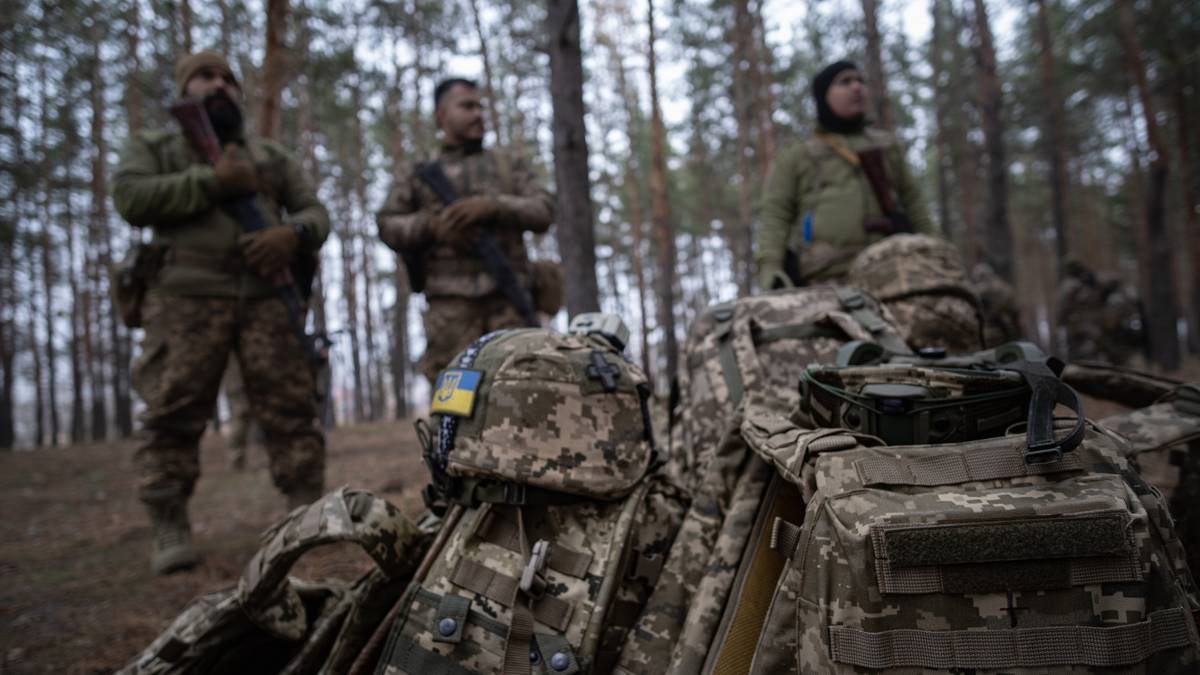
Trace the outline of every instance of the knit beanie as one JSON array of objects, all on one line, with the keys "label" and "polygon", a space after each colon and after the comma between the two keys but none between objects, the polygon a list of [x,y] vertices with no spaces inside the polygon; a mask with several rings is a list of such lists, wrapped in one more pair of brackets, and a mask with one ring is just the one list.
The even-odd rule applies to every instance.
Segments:
[{"label": "knit beanie", "polygon": [[813,78],[813,93],[817,108],[818,120],[822,127],[829,131],[837,133],[855,133],[862,130],[865,125],[865,117],[861,115],[852,119],[843,118],[835,114],[826,101],[826,95],[835,78],[842,72],[848,70],[859,70],[855,63],[848,61],[838,61],[827,66]]},{"label": "knit beanie", "polygon": [[185,93],[188,81],[202,69],[207,68],[212,68],[223,71],[234,76],[237,87],[241,86],[227,60],[223,55],[213,51],[202,51],[184,56],[177,62],[174,72],[177,89],[177,93],[182,97]]}]

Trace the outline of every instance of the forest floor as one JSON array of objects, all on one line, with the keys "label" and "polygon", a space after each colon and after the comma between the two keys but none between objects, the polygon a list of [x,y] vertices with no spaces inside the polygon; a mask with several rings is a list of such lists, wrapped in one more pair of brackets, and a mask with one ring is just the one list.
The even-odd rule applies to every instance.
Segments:
[{"label": "forest floor", "polygon": [[[258,546],[259,534],[287,513],[284,498],[272,487],[263,451],[252,447],[245,471],[232,471],[224,438],[209,432],[201,443],[202,475],[190,505],[195,541],[202,560],[198,568],[166,577],[154,577],[148,569],[151,529],[136,495],[131,443],[84,445],[0,455],[0,674],[46,673],[95,674],[116,671],[153,640],[194,596],[234,586],[245,564]],[[421,509],[419,490],[426,476],[413,428],[409,422],[389,422],[334,429],[328,436],[327,484],[331,489],[344,484],[375,491],[414,517]],[[303,558],[300,577],[352,579],[370,563],[359,551],[333,548]]]}]

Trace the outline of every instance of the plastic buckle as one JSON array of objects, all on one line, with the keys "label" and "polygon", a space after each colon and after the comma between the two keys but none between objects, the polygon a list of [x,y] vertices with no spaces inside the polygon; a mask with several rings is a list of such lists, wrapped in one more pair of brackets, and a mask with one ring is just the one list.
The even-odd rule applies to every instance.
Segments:
[{"label": "plastic buckle", "polygon": [[527,497],[526,485],[522,483],[510,482],[503,483],[504,489],[504,503],[511,505],[525,505]]},{"label": "plastic buckle", "polygon": [[550,543],[546,540],[539,540],[534,543],[529,560],[522,571],[518,586],[521,591],[532,597],[539,597],[545,591],[545,581],[542,575],[546,568],[550,547]]},{"label": "plastic buckle", "polygon": [[1041,464],[1057,462],[1061,460],[1063,456],[1063,451],[1061,445],[1057,440],[1053,442],[1039,445],[1028,444],[1024,457],[1026,464]]},{"label": "plastic buckle", "polygon": [[840,299],[845,309],[856,310],[865,307],[866,301],[860,292],[845,292]]}]

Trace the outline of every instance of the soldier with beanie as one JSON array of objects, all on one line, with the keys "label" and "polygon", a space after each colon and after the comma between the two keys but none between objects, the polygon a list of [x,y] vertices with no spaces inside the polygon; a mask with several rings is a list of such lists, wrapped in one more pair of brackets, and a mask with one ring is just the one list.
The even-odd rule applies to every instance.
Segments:
[{"label": "soldier with beanie", "polygon": [[[273,285],[293,263],[316,256],[330,229],[329,216],[297,162],[278,144],[246,134],[243,121],[241,85],[224,57],[211,51],[182,57],[175,69],[178,96],[201,101],[225,150],[214,166],[206,164],[177,129],[139,132],[126,143],[115,175],[113,193],[116,209],[133,227],[153,229],[152,246],[160,248],[162,263],[150,283],[143,309],[144,339],[133,367],[133,385],[145,404],[135,457],[139,475],[139,496],[148,509],[154,530],[151,567],[158,574],[193,566],[198,559],[191,540],[187,503],[199,474],[198,443],[215,404],[225,367],[232,354],[239,362],[253,415],[263,428],[273,481],[292,507],[311,502],[323,494],[325,452],[323,432],[318,424],[314,378],[304,346],[290,325],[286,308]],[[232,199],[252,195],[269,227],[249,235],[223,205]]]},{"label": "soldier with beanie", "polygon": [[843,279],[852,258],[866,246],[893,233],[910,232],[939,235],[905,159],[903,149],[892,134],[867,126],[868,91],[858,66],[848,61],[839,61],[826,67],[813,79],[813,93],[817,110],[817,123],[812,136],[787,148],[776,160],[766,183],[762,205],[762,223],[757,235],[755,258],[762,290],[783,286],[837,281]]}]

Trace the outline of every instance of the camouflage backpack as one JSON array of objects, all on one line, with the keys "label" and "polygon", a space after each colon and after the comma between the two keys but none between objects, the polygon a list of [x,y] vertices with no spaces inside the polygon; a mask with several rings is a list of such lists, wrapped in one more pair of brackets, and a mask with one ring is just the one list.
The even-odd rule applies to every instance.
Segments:
[{"label": "camouflage backpack", "polygon": [[437,429],[423,439],[434,480],[427,499],[447,508],[442,529],[403,598],[376,670],[381,675],[444,673],[599,673],[611,671],[619,648],[656,579],[683,510],[682,493],[663,480],[650,433],[647,380],[640,370],[624,358],[614,341],[598,335],[562,335],[541,328],[494,332],[474,343],[439,377],[431,409]]},{"label": "camouflage backpack", "polygon": [[[1193,615],[1200,603],[1166,508],[1125,459],[1122,437],[1083,420],[1075,394],[1055,376],[1051,361],[1003,358],[998,369],[963,369],[891,364],[839,368],[817,367],[806,372],[804,408],[809,418],[846,422],[880,436],[837,428],[807,429],[775,411],[748,409],[742,432],[753,451],[774,466],[773,500],[763,505],[738,576],[741,584],[727,607],[721,635],[702,673],[974,671],[978,672],[1194,672],[1200,651]],[[990,415],[1002,417],[1025,396],[1030,400],[1025,424],[974,423]],[[1077,409],[1074,419],[1053,419],[1055,402]],[[904,444],[935,437],[940,443]],[[937,431],[936,419],[949,421]]]},{"label": "camouflage backpack", "polygon": [[[214,674],[237,672],[301,674],[345,673],[372,630],[412,577],[428,537],[388,502],[364,491],[341,488],[308,506],[296,509],[263,535],[263,546],[248,563],[237,588],[207,594],[194,600],[156,640],[119,672],[125,675]],[[360,545],[377,566],[352,584],[304,581],[288,575],[294,563],[309,550],[342,541]]]},{"label": "camouflage backpack", "polygon": [[[920,234],[897,234],[876,242],[859,253],[850,266],[848,281],[872,295],[887,307],[901,328],[903,338],[913,348],[934,347],[957,353],[982,349],[981,316],[979,302],[957,248],[947,240]],[[928,321],[930,316],[939,317],[937,322]]]},{"label": "camouflage backpack", "polygon": [[711,307],[692,324],[684,348],[685,367],[680,374],[680,402],[672,436],[672,457],[685,457],[678,470],[692,490],[692,504],[685,518],[660,580],[622,654],[619,672],[693,673],[704,660],[757,509],[770,476],[769,466],[750,453],[740,434],[742,412],[748,405],[785,412],[797,404],[799,378],[807,364],[832,361],[846,341],[869,340],[885,343],[895,352],[908,352],[887,314],[872,298],[852,288],[812,287],[776,291]]}]

